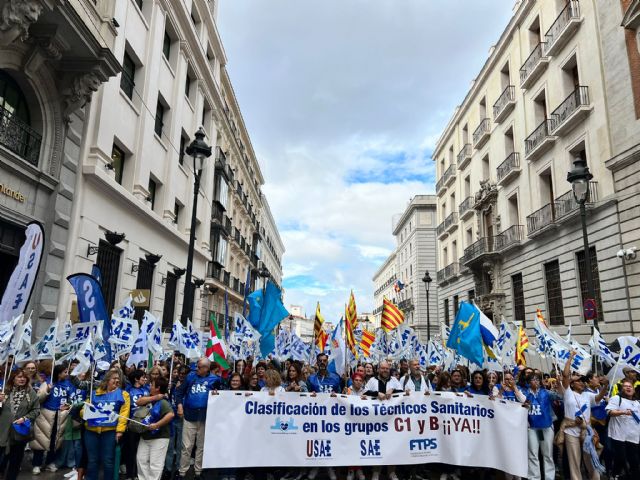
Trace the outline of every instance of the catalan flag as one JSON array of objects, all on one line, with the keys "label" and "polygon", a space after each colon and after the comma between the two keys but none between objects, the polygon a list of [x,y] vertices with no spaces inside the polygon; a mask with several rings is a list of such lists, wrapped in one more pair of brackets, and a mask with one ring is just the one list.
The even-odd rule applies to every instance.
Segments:
[{"label": "catalan flag", "polygon": [[516,345],[516,365],[521,365],[526,366],[526,360],[525,353],[529,346],[529,341],[525,331],[523,327],[519,325],[518,333],[518,337]]},{"label": "catalan flag", "polygon": [[365,357],[370,357],[370,349],[375,340],[375,334],[365,329],[362,329],[362,335],[361,340],[359,345]]},{"label": "catalan flag", "polygon": [[324,319],[321,313],[320,308],[319,302],[318,301],[315,315],[314,326],[314,340],[320,351],[324,351],[324,349],[328,336],[328,334],[323,330]]},{"label": "catalan flag", "polygon": [[381,321],[381,325],[385,332],[387,333],[393,330],[399,326],[404,320],[404,313],[395,305],[389,300],[385,297],[383,300],[383,307]]},{"label": "catalan flag", "polygon": [[545,326],[547,326],[545,319],[540,308],[538,308],[536,312],[536,316],[539,321]]},{"label": "catalan flag", "polygon": [[347,344],[352,353],[357,356],[355,336],[354,332],[357,325],[357,314],[355,298],[352,290],[351,292],[349,302],[346,308],[345,316],[346,324],[346,336]]}]

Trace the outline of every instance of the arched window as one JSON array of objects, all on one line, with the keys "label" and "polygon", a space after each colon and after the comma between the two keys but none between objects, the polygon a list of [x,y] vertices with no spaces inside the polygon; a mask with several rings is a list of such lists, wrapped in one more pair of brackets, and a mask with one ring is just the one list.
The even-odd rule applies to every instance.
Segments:
[{"label": "arched window", "polygon": [[40,151],[41,135],[31,128],[31,118],[26,98],[19,86],[12,77],[0,69],[0,144],[23,158],[30,163],[37,166]]}]

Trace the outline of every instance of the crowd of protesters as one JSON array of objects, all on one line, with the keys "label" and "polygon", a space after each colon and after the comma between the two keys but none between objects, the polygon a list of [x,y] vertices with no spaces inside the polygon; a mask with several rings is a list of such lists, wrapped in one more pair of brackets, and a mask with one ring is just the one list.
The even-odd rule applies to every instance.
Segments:
[{"label": "crowd of protesters", "polygon": [[[65,469],[64,476],[72,480],[118,479],[118,474],[126,480],[183,479],[192,468],[195,480],[201,479],[208,397],[213,392],[224,390],[278,394],[309,392],[313,395],[345,394],[385,401],[398,394],[448,392],[452,395],[481,396],[521,403],[528,411],[528,479],[599,479],[604,469],[609,479],[640,479],[640,383],[633,369],[624,369],[624,379],[610,387],[605,376],[590,374],[584,376],[572,374],[569,360],[564,371],[544,372],[525,367],[503,372],[479,370],[471,372],[464,365],[447,372],[435,367],[422,370],[417,360],[358,364],[349,375],[340,376],[328,370],[328,356],[320,353],[312,366],[296,361],[237,361],[230,371],[222,371],[220,365],[205,358],[189,363],[177,354],[171,362],[160,361],[145,371],[116,361],[110,369],[91,381],[88,375],[70,376],[76,364],[52,366],[51,361],[29,362],[18,368],[1,369],[2,391],[0,398],[0,469],[6,480],[14,480],[30,461],[31,474]],[[265,468],[221,469],[211,472],[224,480],[264,479],[299,480],[342,477],[350,480],[408,479],[515,478],[489,469],[435,464],[412,466],[358,467],[317,469]],[[87,414],[87,402],[118,414],[100,418]]]}]

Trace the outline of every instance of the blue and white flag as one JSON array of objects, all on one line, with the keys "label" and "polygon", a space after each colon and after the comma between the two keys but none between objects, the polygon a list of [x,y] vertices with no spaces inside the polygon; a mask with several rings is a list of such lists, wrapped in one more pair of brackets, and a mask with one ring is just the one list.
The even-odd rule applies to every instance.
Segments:
[{"label": "blue and white flag", "polygon": [[42,225],[37,222],[32,222],[27,225],[25,232],[25,241],[21,247],[18,262],[12,273],[8,283],[5,289],[0,302],[0,325],[9,323],[14,319],[24,313],[31,296],[41,261],[43,248],[45,237]]},{"label": "blue and white flag", "polygon": [[67,340],[68,345],[72,345],[85,342],[90,335],[95,339],[102,340],[102,321],[94,321],[96,322],[76,323],[71,326],[71,332],[68,341]]},{"label": "blue and white flag", "polygon": [[309,358],[311,346],[303,341],[296,333],[291,331],[289,341],[289,357],[295,360],[304,362],[308,360]]},{"label": "blue and white flag", "polygon": [[128,319],[133,319],[135,313],[135,309],[133,305],[133,300],[130,294],[125,300],[122,305],[118,310],[114,312],[113,316]]},{"label": "blue and white flag", "polygon": [[129,352],[139,334],[139,328],[138,323],[135,319],[131,319],[118,317],[112,317],[111,322],[111,335],[109,341],[111,345],[112,353],[117,357]]},{"label": "blue and white flag", "polygon": [[78,364],[71,373],[71,375],[76,376],[89,371],[94,360],[94,349],[93,338],[90,333],[74,358],[78,360]]},{"label": "blue and white flag", "polygon": [[77,298],[77,303],[80,321],[83,322],[109,321],[110,317],[107,313],[101,287],[95,278],[85,273],[78,273],[66,277],[74,288]]},{"label": "blue and white flag", "polygon": [[34,346],[34,352],[37,360],[51,359],[55,359],[56,338],[58,326],[58,318],[51,325],[42,337]]},{"label": "blue and white flag", "polygon": [[103,423],[107,424],[114,423],[119,417],[118,413],[113,410],[115,404],[111,403],[100,404],[94,405],[87,402],[84,407],[83,414],[83,418],[85,421],[92,420],[99,423]]},{"label": "blue and white flag", "polygon": [[149,312],[145,311],[143,319],[143,326],[147,324],[146,330],[147,340],[147,345],[149,350],[152,355],[157,356],[161,355],[163,350],[161,345],[162,339],[161,322]]},{"label": "blue and white flag", "polygon": [[331,350],[329,358],[328,370],[338,374],[341,376],[345,373],[346,353],[346,347],[343,332],[343,325],[344,321],[342,318],[336,326],[329,341],[331,344]]}]

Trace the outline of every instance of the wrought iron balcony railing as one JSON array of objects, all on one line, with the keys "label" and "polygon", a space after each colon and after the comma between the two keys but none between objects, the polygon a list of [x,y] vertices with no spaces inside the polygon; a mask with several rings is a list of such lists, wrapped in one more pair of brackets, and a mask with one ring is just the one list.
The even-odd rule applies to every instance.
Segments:
[{"label": "wrought iron balcony railing", "polygon": [[475,148],[479,148],[483,146],[489,138],[491,130],[491,122],[489,118],[483,118],[473,134],[473,142]]},{"label": "wrought iron balcony railing", "polygon": [[41,135],[23,121],[19,119],[5,108],[0,107],[0,144],[34,166],[38,166],[42,139]]},{"label": "wrought iron balcony railing", "polygon": [[540,42],[533,50],[520,69],[520,79],[522,88],[527,88],[536,76],[534,74],[538,73],[538,69],[546,58],[545,56],[546,42]]},{"label": "wrought iron balcony railing", "polygon": [[471,159],[472,153],[472,148],[471,144],[465,144],[460,151],[457,156],[458,169],[461,170],[465,168],[465,167]]},{"label": "wrought iron balcony railing", "polygon": [[506,114],[515,103],[515,86],[509,84],[504,90],[498,99],[495,103],[493,107],[493,114],[495,122],[500,122]]},{"label": "wrought iron balcony railing", "polygon": [[513,225],[506,230],[497,235],[495,241],[495,249],[501,251],[507,249],[511,247],[519,244],[523,241],[524,237],[524,227],[521,225]]},{"label": "wrought iron balcony railing", "polygon": [[519,153],[513,151],[497,168],[497,182],[499,183],[506,179],[520,169],[520,158]]},{"label": "wrought iron balcony railing", "polygon": [[[562,11],[556,19],[545,35],[546,45],[545,54],[550,55],[555,55],[566,42],[567,37],[576,29],[580,18],[580,8],[579,1],[573,0],[568,2]],[[575,28],[571,29],[570,25],[575,25]]]},{"label": "wrought iron balcony railing", "polygon": [[459,212],[460,218],[464,218],[466,217],[468,213],[473,211],[473,207],[475,200],[473,196],[469,196],[459,204]]},{"label": "wrought iron balcony railing", "polygon": [[[556,220],[559,220],[574,211],[579,210],[579,205],[576,201],[572,190],[562,195],[556,199],[556,205],[555,212]],[[589,184],[588,195],[585,203],[588,205],[592,204],[598,201],[598,182],[592,180]]]},{"label": "wrought iron balcony railing", "polygon": [[464,250],[464,254],[460,263],[467,264],[473,261],[486,254],[493,253],[495,250],[495,237],[490,236],[481,238],[477,241],[472,244]]},{"label": "wrought iron balcony railing", "polygon": [[551,203],[544,206],[527,217],[527,228],[529,236],[533,235],[545,228],[554,224],[555,218],[555,203]]},{"label": "wrought iron balcony railing", "polygon": [[525,140],[525,156],[529,158],[534,156],[542,146],[553,139],[552,134],[554,123],[552,119],[544,119]]},{"label": "wrought iron balcony railing", "polygon": [[589,96],[589,90],[587,86],[579,86],[551,113],[550,118],[553,122],[553,133],[556,134],[563,133],[575,125],[575,120],[580,120],[575,118],[576,114],[584,107],[588,107],[590,103]]}]

